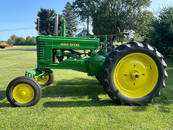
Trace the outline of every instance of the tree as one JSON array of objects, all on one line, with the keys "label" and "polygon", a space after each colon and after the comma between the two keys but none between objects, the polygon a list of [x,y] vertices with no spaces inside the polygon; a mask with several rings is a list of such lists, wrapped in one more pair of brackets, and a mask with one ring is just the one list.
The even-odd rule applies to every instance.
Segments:
[{"label": "tree", "polygon": [[96,10],[96,9],[98,6],[100,1],[103,1],[101,0],[75,0],[73,3],[73,8],[75,12],[77,15],[78,16],[79,16],[81,21],[86,21],[87,25],[87,34],[89,34],[89,31],[90,19],[92,15]]},{"label": "tree", "polygon": [[16,46],[17,45],[20,45],[25,44],[25,38],[21,37],[17,37],[15,41]]},{"label": "tree", "polygon": [[67,35],[70,36],[74,36],[74,34],[77,30],[77,17],[74,12],[72,5],[70,2],[67,2],[64,8],[63,12],[63,16],[64,18],[67,22]]},{"label": "tree", "polygon": [[7,42],[10,44],[13,44],[11,45],[15,44],[15,43],[17,36],[16,35],[12,35],[8,40]]},{"label": "tree", "polygon": [[139,17],[134,30],[141,36],[146,37],[148,37],[148,33],[152,30],[152,24],[156,18],[153,14],[153,13],[149,11],[146,11],[142,12],[142,13]]},{"label": "tree", "polygon": [[56,10],[50,9],[45,9],[41,8],[37,15],[38,16],[38,20],[39,21],[35,22],[36,26],[36,30],[38,31],[40,35],[54,35],[55,22],[55,18],[57,15],[55,11]]},{"label": "tree", "polygon": [[158,48],[159,51],[166,56],[171,55],[169,54],[173,54],[172,49],[173,51],[173,7],[169,7],[164,9],[163,9],[160,14],[158,18],[153,22],[153,29],[149,34],[149,43]]},{"label": "tree", "polygon": [[25,42],[25,44],[36,44],[36,40],[35,37],[27,36]]},{"label": "tree", "polygon": [[141,15],[143,15],[143,10],[150,5],[151,1],[149,0],[103,0],[100,6],[93,15],[93,30],[94,34],[98,35],[113,34],[117,36],[113,38],[119,41],[123,34],[130,30],[134,30],[135,31],[137,30],[136,26],[139,25],[139,22],[144,22],[139,20],[141,20]]},{"label": "tree", "polygon": [[76,13],[80,16],[81,20],[87,20],[87,30],[89,30],[89,20],[91,17],[93,28],[93,30],[94,34],[98,35],[107,34],[113,34],[117,35],[117,39],[118,39],[122,36],[124,32],[131,30],[136,30],[136,27],[138,23],[141,19],[139,19],[143,13],[144,9],[150,5],[151,1],[149,0],[75,0],[74,4],[73,2],[74,8]]},{"label": "tree", "polygon": [[27,36],[26,39],[22,37],[19,37],[15,35],[12,35],[8,40],[7,42],[10,44],[15,45],[32,45],[36,44],[36,42],[35,37]]}]

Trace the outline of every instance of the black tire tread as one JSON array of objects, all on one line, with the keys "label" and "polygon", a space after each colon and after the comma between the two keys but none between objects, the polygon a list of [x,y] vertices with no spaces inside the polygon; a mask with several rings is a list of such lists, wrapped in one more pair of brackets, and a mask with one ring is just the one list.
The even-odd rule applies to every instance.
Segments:
[{"label": "black tire tread", "polygon": [[[157,51],[157,49],[152,47],[151,45],[137,42],[130,42],[126,44],[124,44],[116,48],[113,52],[108,55],[106,59],[104,64],[103,69],[102,79],[103,87],[105,91],[113,101],[117,102],[122,105],[144,105],[150,102],[152,102],[153,98],[160,95],[160,90],[165,87],[165,81],[168,76],[168,75],[165,68],[167,67],[167,65],[163,58],[163,55]],[[113,63],[118,57],[124,53],[125,53],[132,49],[137,49],[135,50],[142,49],[148,51],[157,57],[158,61],[159,61],[164,74],[163,77],[162,83],[159,84],[161,84],[157,90],[156,90],[152,96],[148,96],[142,100],[130,100],[122,98],[119,96],[117,95],[120,93],[117,89],[116,91],[111,88],[110,78],[111,68],[113,64]]]},{"label": "black tire tread", "polygon": [[[42,93],[42,92],[38,83],[32,78],[24,76],[20,76],[22,77],[18,77],[11,81],[8,86],[6,90],[6,95],[7,99],[11,104],[12,106],[19,107],[27,107],[32,106],[36,104],[37,104],[41,97]],[[35,94],[35,95],[34,99],[30,102],[26,104],[21,104],[14,100],[11,93],[12,89],[18,84],[20,84],[21,83],[25,83],[31,85],[33,87]]]}]

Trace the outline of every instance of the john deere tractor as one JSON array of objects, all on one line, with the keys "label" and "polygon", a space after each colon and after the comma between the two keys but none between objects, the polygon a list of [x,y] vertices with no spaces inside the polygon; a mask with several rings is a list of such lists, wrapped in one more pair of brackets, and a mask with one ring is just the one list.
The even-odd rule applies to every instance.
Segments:
[{"label": "john deere tractor", "polygon": [[37,67],[31,71],[25,73],[25,76],[15,78],[15,79],[10,82],[7,88],[6,93],[8,101],[14,106],[22,107],[33,106],[40,100],[41,96],[41,90],[43,86],[47,86],[53,83],[53,69],[69,69],[78,71],[86,73],[90,76],[95,76],[103,86],[104,90],[109,96],[112,100],[121,104],[130,105],[144,105],[147,103],[151,102],[153,98],[160,95],[160,90],[165,87],[165,80],[168,75],[165,69],[166,69],[167,65],[164,60],[162,55],[157,50],[157,49],[147,44],[136,42],[131,42],[118,46],[111,45],[108,41],[108,36],[105,36],[105,39],[96,37],[90,38],[66,37],[65,32],[65,25],[63,24],[61,28],[61,36],[37,36]]}]

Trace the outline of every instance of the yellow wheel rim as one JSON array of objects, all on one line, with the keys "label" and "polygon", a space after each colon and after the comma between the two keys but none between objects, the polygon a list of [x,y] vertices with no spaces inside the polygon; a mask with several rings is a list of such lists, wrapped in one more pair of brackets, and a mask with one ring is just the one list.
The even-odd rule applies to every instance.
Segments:
[{"label": "yellow wheel rim", "polygon": [[116,87],[120,92],[121,94],[130,98],[140,98],[145,96],[149,94],[155,87],[157,83],[158,79],[158,68],[154,60],[149,56],[143,53],[133,53],[124,57],[119,61],[114,70],[114,76],[113,74],[114,79],[114,83]]},{"label": "yellow wheel rim", "polygon": [[46,84],[49,80],[49,75],[44,76],[35,78],[36,81],[41,85],[42,85]]},{"label": "yellow wheel rim", "polygon": [[24,83],[16,85],[12,91],[12,95],[13,99],[19,103],[24,104],[28,103],[32,101],[34,97],[34,90],[30,85]]}]

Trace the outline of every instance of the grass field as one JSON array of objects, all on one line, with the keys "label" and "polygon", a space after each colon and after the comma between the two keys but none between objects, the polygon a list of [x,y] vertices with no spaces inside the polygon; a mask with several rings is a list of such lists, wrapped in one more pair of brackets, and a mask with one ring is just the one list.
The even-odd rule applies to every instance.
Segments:
[{"label": "grass field", "polygon": [[88,77],[87,74],[82,73],[70,70],[55,70],[54,73],[55,79],[54,84],[48,87],[43,88],[43,93],[42,98],[39,103],[35,106],[27,108],[14,108],[10,106],[6,99],[5,94],[5,90],[9,82],[15,77],[24,75],[25,71],[35,68],[36,64],[36,52],[32,51],[25,51],[5,50],[0,52],[0,120],[0,130],[11,129],[15,130],[22,129],[20,130],[30,129],[34,130],[43,129],[43,130],[50,129],[69,129],[76,130],[81,129],[92,130],[96,129],[100,130],[113,129],[111,130],[120,129],[168,129],[173,128],[173,59],[167,59],[168,65],[169,65],[168,70],[169,77],[167,81],[167,88],[162,90],[160,97],[154,99],[154,103],[149,104],[146,106],[120,106],[113,104],[110,98],[103,91],[102,87],[94,77]]},{"label": "grass field", "polygon": [[36,48],[36,46],[32,45],[30,46],[13,46],[13,48]]}]

